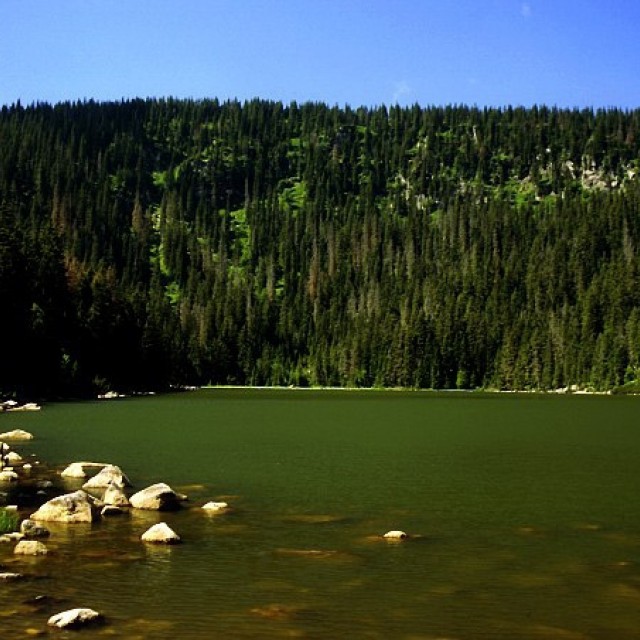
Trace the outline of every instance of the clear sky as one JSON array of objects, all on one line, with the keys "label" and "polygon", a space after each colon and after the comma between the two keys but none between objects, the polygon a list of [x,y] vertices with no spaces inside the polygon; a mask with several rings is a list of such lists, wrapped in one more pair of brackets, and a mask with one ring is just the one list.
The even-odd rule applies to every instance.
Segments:
[{"label": "clear sky", "polygon": [[311,101],[351,106],[389,104],[471,104],[496,106],[545,104],[566,107],[601,106],[640,107],[640,0],[0,0],[0,104],[83,99],[114,100],[131,97],[168,96]]}]

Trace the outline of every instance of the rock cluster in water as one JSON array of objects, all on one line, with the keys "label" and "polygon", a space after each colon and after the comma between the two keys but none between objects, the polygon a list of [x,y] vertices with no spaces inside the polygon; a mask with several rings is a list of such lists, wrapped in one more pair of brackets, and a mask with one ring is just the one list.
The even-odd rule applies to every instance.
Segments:
[{"label": "rock cluster in water", "polygon": [[0,402],[0,412],[8,412],[31,411],[39,411],[41,408],[39,404],[33,403],[29,403],[21,404],[14,400],[9,400]]},{"label": "rock cluster in water", "polygon": [[[10,513],[18,513],[17,505],[5,505],[9,492],[3,492],[2,488],[28,484],[40,499],[41,504],[29,517],[21,521],[19,531],[0,536],[0,542],[15,542],[14,556],[31,556],[35,558],[49,554],[50,550],[42,540],[50,537],[51,533],[43,523],[61,523],[70,525],[95,523],[105,518],[128,513],[132,509],[163,511],[178,511],[189,497],[173,490],[167,483],[159,482],[131,494],[132,483],[119,466],[105,462],[75,462],[68,465],[60,474],[66,481],[85,480],[81,489],[59,495],[50,496],[57,484],[46,478],[33,478],[30,471],[40,463],[36,460],[26,461],[7,442],[12,441],[23,443],[33,439],[33,434],[17,429],[1,434],[0,439],[0,503]],[[89,608],[75,608],[58,614],[49,618],[48,625],[61,628],[74,628],[104,621],[103,615]],[[159,522],[140,534],[140,540],[145,543],[173,545],[182,541],[181,537],[164,522]],[[228,511],[231,507],[225,502],[209,502],[202,507],[208,512],[215,513]],[[11,572],[0,572],[0,581],[8,582],[24,578],[23,574]]]},{"label": "rock cluster in water", "polygon": [[[46,478],[32,478],[32,468],[40,463],[33,459],[25,461],[6,441],[26,442],[33,439],[33,434],[18,429],[0,434],[0,505],[5,504],[8,493],[3,491],[3,487],[24,481],[27,485],[31,480],[31,487],[41,499],[42,504],[26,519],[22,520],[19,531],[0,536],[0,542],[15,542],[14,555],[39,557],[48,555],[49,549],[41,540],[50,537],[50,532],[42,523],[53,522],[71,525],[92,523],[114,516],[128,513],[131,509],[165,511],[179,510],[188,497],[175,491],[167,484],[161,481],[134,493],[129,492],[132,484],[126,474],[116,465],[105,462],[73,462],[60,473],[63,478],[73,480],[86,480],[81,489],[60,495],[49,496],[55,489],[55,483]],[[48,621],[48,625],[62,628],[73,628],[104,621],[103,615],[89,608],[75,608],[52,616]],[[159,522],[140,534],[140,540],[145,543],[170,545],[182,542],[182,538],[164,522]],[[210,501],[202,505],[203,512],[209,514],[228,513],[232,507],[225,501]],[[401,541],[410,538],[406,532],[399,530],[391,530],[377,538],[392,541]],[[0,581],[9,582],[26,577],[19,573],[1,572]],[[327,552],[304,550],[288,550],[288,553],[325,556]],[[4,508],[17,513],[16,505]],[[100,497],[91,494],[100,491]]]}]

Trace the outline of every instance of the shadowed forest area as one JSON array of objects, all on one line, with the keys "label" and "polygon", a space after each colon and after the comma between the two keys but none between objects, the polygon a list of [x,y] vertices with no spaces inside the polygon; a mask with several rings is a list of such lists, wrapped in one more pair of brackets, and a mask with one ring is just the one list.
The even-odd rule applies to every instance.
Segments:
[{"label": "shadowed forest area", "polygon": [[386,386],[445,388],[549,389],[568,386],[605,390],[640,379],[640,178],[640,111],[534,108],[409,107],[339,108],[317,103],[237,102],[147,99],[109,103],[87,102],[3,106],[0,115],[0,393],[51,397],[82,396],[113,389],[131,391],[187,384]]}]

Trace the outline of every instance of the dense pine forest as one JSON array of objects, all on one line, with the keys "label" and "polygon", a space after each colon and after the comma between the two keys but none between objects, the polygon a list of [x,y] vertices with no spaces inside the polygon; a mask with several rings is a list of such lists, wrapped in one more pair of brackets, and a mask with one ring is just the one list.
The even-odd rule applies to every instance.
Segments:
[{"label": "dense pine forest", "polygon": [[387,386],[446,388],[550,389],[570,386],[603,390],[640,378],[640,111],[534,108],[409,107],[341,108],[320,104],[152,99],[108,103],[86,102],[3,106],[0,115],[0,393],[45,396],[80,396],[109,390],[146,390],[184,384]]}]

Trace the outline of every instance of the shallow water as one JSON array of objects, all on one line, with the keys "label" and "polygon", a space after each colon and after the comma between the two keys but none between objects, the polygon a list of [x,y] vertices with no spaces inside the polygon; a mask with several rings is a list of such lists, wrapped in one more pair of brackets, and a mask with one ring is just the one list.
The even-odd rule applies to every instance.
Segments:
[{"label": "shallow water", "polygon": [[[49,615],[70,607],[90,606],[104,613],[110,624],[91,633],[92,637],[197,639],[212,638],[518,638],[640,638],[640,433],[636,398],[273,390],[209,390],[192,393],[104,402],[53,404],[40,413],[0,415],[0,431],[16,428],[30,429],[38,439],[19,448],[61,468],[71,461],[90,460],[119,463],[138,488],[161,480],[190,495],[188,510],[166,514],[138,512],[91,526],[51,525],[50,557],[15,560],[11,545],[0,545],[0,565],[31,576],[23,582],[0,584],[0,618],[15,631],[44,629]],[[167,548],[142,545],[138,535],[162,519],[184,537],[184,545]],[[229,515],[206,515],[198,506],[213,499],[225,499],[235,507]],[[403,529],[415,537],[395,544],[378,537],[388,529]],[[41,594],[48,599],[24,603]]]}]

